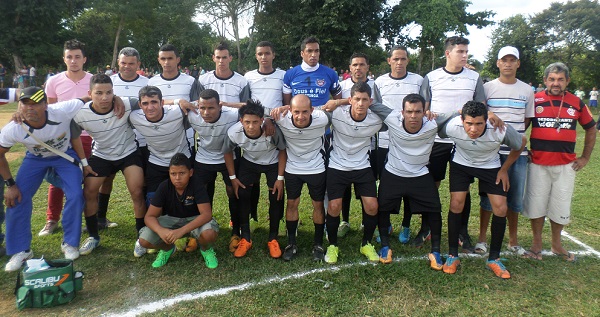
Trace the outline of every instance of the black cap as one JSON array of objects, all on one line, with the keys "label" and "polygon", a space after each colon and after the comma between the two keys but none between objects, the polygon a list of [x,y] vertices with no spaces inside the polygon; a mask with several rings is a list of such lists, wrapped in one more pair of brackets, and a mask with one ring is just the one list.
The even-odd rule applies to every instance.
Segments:
[{"label": "black cap", "polygon": [[39,87],[35,87],[31,86],[21,90],[21,92],[19,96],[19,100],[30,99],[35,102],[38,103],[42,101],[42,100],[46,100],[46,96],[44,92],[44,90]]}]

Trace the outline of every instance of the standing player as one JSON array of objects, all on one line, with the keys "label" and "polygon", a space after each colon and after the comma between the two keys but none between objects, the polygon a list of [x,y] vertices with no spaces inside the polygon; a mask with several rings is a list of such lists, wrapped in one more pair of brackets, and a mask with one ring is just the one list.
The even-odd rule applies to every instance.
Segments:
[{"label": "standing player", "polygon": [[[457,111],[469,100],[485,103],[485,95],[482,80],[478,73],[465,67],[468,57],[468,48],[469,40],[458,35],[445,39],[445,47],[446,65],[427,74],[424,79],[420,93],[426,99],[426,109],[436,113],[449,113]],[[445,178],[447,166],[450,160],[453,147],[453,143],[450,139],[436,138],[431,155],[429,169],[439,187],[440,182]],[[460,239],[463,249],[472,252],[473,246],[468,231],[468,222],[470,214],[470,204],[465,204],[465,209],[462,213],[462,225],[460,235]],[[421,230],[414,239],[415,245],[422,244],[429,236],[429,228],[422,224]],[[468,192],[466,201],[470,202],[470,196]]]},{"label": "standing player", "polygon": [[[500,49],[496,65],[500,71],[500,77],[485,84],[484,88],[488,106],[490,110],[501,119],[520,133],[524,134],[525,130],[534,114],[534,94],[531,86],[517,79],[516,72],[520,65],[519,52],[515,47],[507,46]],[[518,243],[517,233],[518,225],[518,215],[523,209],[523,198],[525,186],[527,169],[527,150],[524,150],[508,171],[511,186],[507,194],[507,216],[509,233],[508,250],[520,256],[525,256],[527,252]],[[475,252],[483,254],[487,253],[486,233],[492,212],[492,207],[487,196],[481,196],[481,206],[480,229],[478,242],[475,246]],[[506,161],[510,152],[509,147],[500,147],[500,158],[502,163]]]}]

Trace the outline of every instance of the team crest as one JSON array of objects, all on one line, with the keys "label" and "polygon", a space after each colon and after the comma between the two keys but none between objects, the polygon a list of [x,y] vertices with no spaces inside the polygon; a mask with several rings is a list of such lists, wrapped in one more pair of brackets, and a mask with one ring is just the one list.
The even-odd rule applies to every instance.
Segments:
[{"label": "team crest", "polygon": [[538,114],[542,113],[544,109],[543,108],[542,106],[537,106],[535,109]]},{"label": "team crest", "polygon": [[326,79],[317,79],[316,81],[316,85],[320,87],[323,87],[324,86],[326,81],[324,80]]},{"label": "team crest", "polygon": [[575,109],[571,108],[569,108],[568,107],[567,112],[570,116],[575,116]]},{"label": "team crest", "polygon": [[129,86],[125,86],[125,89],[129,89]]},{"label": "team crest", "polygon": [[265,82],[268,80],[265,78],[262,79],[264,83]]}]

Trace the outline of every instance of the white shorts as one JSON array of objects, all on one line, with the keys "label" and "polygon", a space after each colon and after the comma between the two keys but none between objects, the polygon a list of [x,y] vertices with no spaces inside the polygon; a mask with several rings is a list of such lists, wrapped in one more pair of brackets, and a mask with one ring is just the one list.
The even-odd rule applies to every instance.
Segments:
[{"label": "white shorts", "polygon": [[570,213],[572,196],[574,191],[575,179],[576,172],[572,168],[572,163],[562,165],[548,166],[531,163],[528,168],[527,184],[525,194],[523,215],[528,218],[535,219],[548,216],[547,217],[554,222],[563,225],[570,223]]}]

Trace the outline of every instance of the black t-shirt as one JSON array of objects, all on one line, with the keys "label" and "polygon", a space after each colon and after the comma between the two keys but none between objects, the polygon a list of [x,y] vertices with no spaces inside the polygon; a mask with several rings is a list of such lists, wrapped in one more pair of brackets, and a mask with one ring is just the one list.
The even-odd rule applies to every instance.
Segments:
[{"label": "black t-shirt", "polygon": [[200,213],[196,204],[209,203],[210,201],[205,188],[198,177],[194,174],[182,195],[178,194],[174,186],[169,179],[162,182],[158,187],[152,200],[151,204],[155,206],[163,209],[163,215],[168,215],[174,217],[182,218],[198,216]]}]

